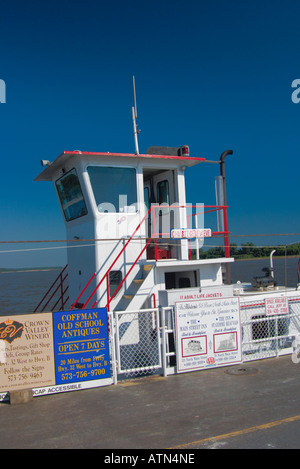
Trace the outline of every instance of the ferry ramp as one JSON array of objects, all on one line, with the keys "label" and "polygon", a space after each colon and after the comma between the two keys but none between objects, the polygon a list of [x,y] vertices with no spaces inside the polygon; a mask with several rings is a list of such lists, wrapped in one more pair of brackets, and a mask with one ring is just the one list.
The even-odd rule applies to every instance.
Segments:
[{"label": "ferry ramp", "polygon": [[128,381],[120,381],[117,385],[66,393],[37,397],[25,404],[13,405],[0,403],[1,426],[0,431],[0,449],[35,448],[51,449],[58,448],[97,448],[106,450],[119,449],[172,449],[179,452],[185,450],[193,451],[202,448],[300,448],[300,364],[293,363],[290,355],[277,358],[271,358],[241,365],[174,375],[169,377],[155,376]]}]

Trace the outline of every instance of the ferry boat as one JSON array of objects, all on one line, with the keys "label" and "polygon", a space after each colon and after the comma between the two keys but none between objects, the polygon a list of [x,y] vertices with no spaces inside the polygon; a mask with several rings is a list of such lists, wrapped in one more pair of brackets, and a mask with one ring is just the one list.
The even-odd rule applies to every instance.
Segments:
[{"label": "ferry boat", "polygon": [[[111,340],[115,342],[117,359],[111,363],[118,363],[118,372],[159,368],[163,359],[164,374],[228,364],[294,352],[300,329],[300,298],[299,285],[289,288],[278,286],[274,277],[271,252],[270,265],[261,277],[257,277],[249,284],[241,283],[231,284],[230,266],[235,260],[230,256],[225,171],[225,158],[234,151],[224,151],[218,161],[209,161],[204,158],[191,156],[189,146],[173,147],[151,147],[143,154],[139,153],[137,138],[136,111],[134,106],[132,113],[135,142],[135,153],[92,152],[78,150],[62,152],[53,162],[42,160],[43,171],[34,180],[52,182],[56,190],[66,229],[68,263],[34,311],[42,311],[50,308],[50,301],[58,291],[60,295],[51,310],[106,308],[112,326]],[[219,164],[220,173],[215,180],[217,199],[216,204],[186,203],[186,169],[207,163]],[[200,259],[199,250],[207,238],[224,238],[224,257],[211,259]],[[194,347],[188,345],[197,343],[198,351],[193,354]]]},{"label": "ferry boat", "polygon": [[[295,348],[294,341],[299,332],[300,293],[297,286],[288,289],[277,285],[271,265],[261,277],[256,277],[251,284],[232,284],[230,280],[230,264],[235,261],[230,255],[224,165],[225,157],[233,151],[225,151],[220,158],[221,175],[217,177],[217,185],[220,185],[219,198],[223,203],[216,205],[188,204],[186,200],[185,183],[185,170],[196,165],[205,165],[206,159],[191,156],[187,145],[178,148],[170,147],[150,147],[145,154],[112,153],[80,151],[65,151],[51,163],[43,161],[44,168],[35,181],[52,181],[55,187],[66,227],[68,264],[59,276],[60,284],[54,288],[62,293],[53,310],[67,308],[74,310],[104,307],[118,318],[118,329],[119,365],[122,359],[120,348],[137,345],[144,330],[149,337],[143,341],[146,349],[157,332],[157,321],[163,322],[166,333],[159,338],[164,342],[165,362],[165,375],[176,369],[176,326],[174,316],[161,319],[161,315],[151,316],[150,325],[142,324],[135,314],[167,308],[176,308],[177,303],[217,299],[238,298],[240,317],[240,339],[236,341],[236,347],[241,353],[240,361],[257,359],[292,352]],[[207,237],[224,237],[224,257],[213,259],[199,259],[199,249]],[[234,331],[224,328],[221,345],[232,339]],[[216,365],[214,357],[207,357],[208,366]],[[213,214],[216,228],[206,223]],[[199,348],[208,351],[204,342],[199,339]],[[140,369],[147,369],[148,359],[140,365]],[[133,370],[136,366],[131,363],[125,369]],[[40,302],[35,311],[45,309]]]}]

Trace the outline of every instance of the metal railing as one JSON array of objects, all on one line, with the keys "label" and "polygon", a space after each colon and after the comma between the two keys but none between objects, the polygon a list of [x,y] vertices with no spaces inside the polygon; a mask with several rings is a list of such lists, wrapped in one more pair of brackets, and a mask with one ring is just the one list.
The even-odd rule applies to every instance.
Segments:
[{"label": "metal railing", "polygon": [[[110,296],[109,287],[109,274],[112,269],[127,247],[148,216],[151,212],[152,208],[150,208],[130,237],[112,263],[109,268],[103,276],[89,297],[83,305],[81,309],[85,309],[88,304],[106,278],[107,298],[107,304],[106,306],[109,312],[110,311],[109,307],[110,303],[121,287],[127,278],[129,274],[138,261],[141,256],[149,244],[150,244],[151,238],[150,238],[130,269],[112,296]],[[94,273],[78,297],[73,304],[71,308],[72,309],[77,305],[79,300],[86,289],[96,275],[96,273]],[[92,308],[97,304],[97,299],[93,304]]]},{"label": "metal railing", "polygon": [[69,285],[65,285],[64,283],[67,279],[68,275],[67,269],[68,265],[66,265],[54,281],[45,294],[33,312],[44,312],[50,303],[52,299],[56,302],[49,306],[49,310],[53,311],[58,309],[59,310],[63,310],[65,306],[69,299],[69,296],[66,295]]},{"label": "metal railing", "polygon": [[[72,305],[71,310],[75,307],[81,309],[85,309],[92,299],[104,281],[106,281],[106,289],[107,301],[106,306],[109,312],[110,310],[110,304],[125,282],[133,269],[151,243],[154,244],[154,259],[157,263],[159,259],[159,251],[158,240],[162,239],[175,241],[170,236],[170,231],[166,232],[161,231],[159,227],[157,230],[157,218],[156,211],[192,208],[199,208],[199,205],[171,205],[163,204],[161,205],[152,205],[134,231],[103,276],[87,299],[83,304],[78,302],[90,284],[97,275],[95,271],[77,298]],[[112,295],[110,295],[109,274],[128,246],[134,239],[145,240],[145,244],[120,283]],[[224,236],[225,257],[230,257],[230,253],[228,237],[229,233],[228,229],[227,206],[207,205],[209,206],[203,206],[204,210],[202,212],[198,212],[188,215],[188,226],[190,226],[191,217],[196,217],[201,214],[206,214],[212,212],[223,211],[224,231],[212,231],[212,236]],[[152,234],[146,238],[135,237],[136,234],[149,217],[153,221]],[[91,307],[94,308],[98,300],[95,300]],[[189,258],[191,258],[191,246],[189,246]]]},{"label": "metal railing", "polygon": [[265,300],[253,302],[244,303],[245,297],[241,303],[240,307],[241,313],[242,341],[242,349],[243,361],[248,361],[277,356],[287,354],[291,352],[295,338],[300,336],[300,295],[293,297],[288,297],[288,313],[284,314],[270,315],[266,315],[265,308]]}]

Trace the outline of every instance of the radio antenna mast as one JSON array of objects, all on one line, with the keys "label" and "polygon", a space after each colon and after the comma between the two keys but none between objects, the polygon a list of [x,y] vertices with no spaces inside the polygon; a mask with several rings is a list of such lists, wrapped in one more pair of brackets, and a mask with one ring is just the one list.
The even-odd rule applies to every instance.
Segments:
[{"label": "radio antenna mast", "polygon": [[133,75],[133,85],[134,101],[134,105],[132,108],[132,112],[133,128],[134,132],[135,148],[135,152],[138,156],[139,153],[138,140],[138,133],[141,131],[137,129],[136,119],[137,121],[137,110],[136,97],[135,82],[135,78]]}]

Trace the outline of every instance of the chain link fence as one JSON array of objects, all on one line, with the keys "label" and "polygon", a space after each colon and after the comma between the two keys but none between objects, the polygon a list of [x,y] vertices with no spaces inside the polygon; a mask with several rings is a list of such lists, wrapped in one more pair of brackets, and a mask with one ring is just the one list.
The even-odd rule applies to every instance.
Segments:
[{"label": "chain link fence", "polygon": [[288,300],[288,311],[284,314],[266,315],[266,300],[241,303],[240,307],[241,313],[242,351],[243,361],[255,360],[288,354],[293,352],[293,345],[295,338],[300,335],[300,297],[290,297]]},{"label": "chain link fence", "polygon": [[115,323],[116,345],[117,352],[116,356],[118,373],[132,378],[152,374],[161,367],[160,327],[159,316],[159,312],[157,308],[146,310],[141,310],[134,312],[115,312]]},{"label": "chain link fence", "polygon": [[[120,377],[129,378],[135,378],[163,372],[165,376],[176,373],[176,359],[174,307],[156,308],[131,312],[122,311],[118,312],[113,312],[115,337],[117,372]],[[285,299],[286,309],[285,314],[270,314],[267,307],[268,296],[251,301],[247,298],[240,298],[240,304],[242,361],[244,362],[280,356],[281,355],[292,354],[300,338],[300,291],[298,296],[281,297],[280,295],[276,297]]]}]

